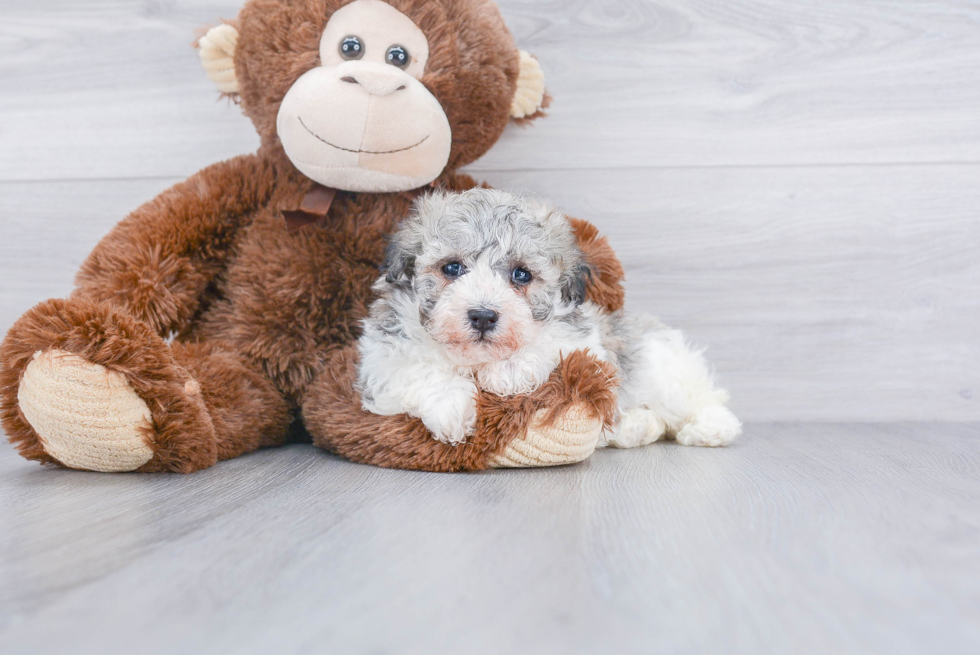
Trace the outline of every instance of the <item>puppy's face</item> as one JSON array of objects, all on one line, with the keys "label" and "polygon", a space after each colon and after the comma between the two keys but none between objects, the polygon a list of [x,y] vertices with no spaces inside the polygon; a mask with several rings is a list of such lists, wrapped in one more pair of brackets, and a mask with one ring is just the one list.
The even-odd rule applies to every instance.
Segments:
[{"label": "puppy's face", "polygon": [[505,358],[535,339],[543,323],[567,316],[583,301],[587,271],[567,219],[559,213],[501,191],[476,189],[460,194],[434,194],[418,201],[411,217],[405,221],[390,243],[386,262],[386,283],[392,292],[413,295],[422,325],[458,365],[474,366]]}]

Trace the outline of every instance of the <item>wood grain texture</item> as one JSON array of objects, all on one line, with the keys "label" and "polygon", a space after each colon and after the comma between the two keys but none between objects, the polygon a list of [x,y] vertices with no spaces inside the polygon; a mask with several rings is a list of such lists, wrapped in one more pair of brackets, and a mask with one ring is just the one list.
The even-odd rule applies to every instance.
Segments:
[{"label": "wood grain texture", "polygon": [[191,476],[103,475],[41,468],[0,449],[0,652],[221,653],[635,653],[672,652],[788,653],[975,653],[980,647],[980,425],[775,425],[749,425],[744,439],[729,449],[705,450],[659,444],[632,451],[602,451],[582,465],[558,469],[449,475],[396,472],[354,465],[301,445],[259,452]]},{"label": "wood grain texture", "polygon": [[[518,44],[541,57],[555,101],[549,118],[526,130],[514,129],[475,167],[482,170],[615,167],[958,162],[980,162],[980,74],[980,4],[967,0],[893,0],[802,2],[791,0],[507,0],[500,3]],[[258,141],[247,119],[217,98],[190,45],[197,30],[238,14],[239,0],[45,0],[19,3],[7,0],[0,23],[0,153],[0,180],[166,176],[185,177],[209,163],[254,149]]]}]

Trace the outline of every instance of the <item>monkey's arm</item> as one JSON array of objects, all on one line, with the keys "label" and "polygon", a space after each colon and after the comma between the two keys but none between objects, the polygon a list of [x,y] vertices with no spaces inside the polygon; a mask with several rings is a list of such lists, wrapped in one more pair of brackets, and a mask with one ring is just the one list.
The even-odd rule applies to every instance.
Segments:
[{"label": "monkey's arm", "polygon": [[212,281],[223,269],[236,234],[251,217],[254,210],[269,200],[275,180],[267,164],[255,155],[246,155],[210,166],[161,194],[129,215],[105,236],[88,257],[78,273],[73,298],[110,303],[148,324],[160,335],[183,329],[197,311]]},{"label": "monkey's arm", "polygon": [[[591,274],[586,293],[586,298],[611,312],[623,309],[626,291],[623,287],[624,271],[621,263],[609,243],[607,238],[601,235],[596,227],[583,219],[568,217],[578,241],[579,246],[585,255]],[[470,175],[454,174],[443,178],[438,185],[448,191],[461,192],[480,186],[491,188],[488,184],[478,184]]]},{"label": "monkey's arm", "polygon": [[590,354],[578,350],[565,357],[546,383],[530,394],[502,397],[483,391],[478,394],[476,431],[461,444],[452,445],[435,440],[421,420],[405,414],[382,416],[365,411],[355,387],[359,355],[355,344],[333,353],[308,391],[303,403],[303,418],[316,446],[336,453],[353,461],[382,467],[446,472],[562,465],[583,461],[594,451],[602,429],[611,426],[616,411],[615,372],[608,363],[598,361]]}]

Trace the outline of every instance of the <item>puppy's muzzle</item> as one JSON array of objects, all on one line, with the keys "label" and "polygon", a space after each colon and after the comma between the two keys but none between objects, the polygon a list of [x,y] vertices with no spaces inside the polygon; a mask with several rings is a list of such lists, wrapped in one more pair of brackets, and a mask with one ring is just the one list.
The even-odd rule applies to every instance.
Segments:
[{"label": "puppy's muzzle", "polygon": [[481,339],[487,334],[492,332],[496,329],[499,315],[496,311],[484,308],[469,310],[468,315],[471,329],[478,333]]}]

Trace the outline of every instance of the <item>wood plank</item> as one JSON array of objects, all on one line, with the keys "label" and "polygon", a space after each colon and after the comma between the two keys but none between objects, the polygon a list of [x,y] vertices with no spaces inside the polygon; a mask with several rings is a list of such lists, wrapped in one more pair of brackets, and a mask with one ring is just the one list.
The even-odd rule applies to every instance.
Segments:
[{"label": "wood plank", "polygon": [[975,553],[980,528],[980,425],[750,425],[744,439],[728,449],[706,450],[658,444],[638,450],[599,452],[583,465],[549,470],[495,472],[483,475],[439,475],[389,471],[350,464],[303,445],[260,452],[191,476],[98,474],[42,469],[0,449],[0,652],[211,653],[215,652],[636,653],[667,652],[975,653],[980,645],[980,562]]},{"label": "wood plank", "polygon": [[[545,172],[486,174],[491,183],[515,190],[530,190],[597,224],[610,238],[627,269],[629,307],[656,313],[706,347],[724,385],[732,391],[735,408],[745,420],[980,420],[980,299],[976,292],[980,278],[979,244],[980,166],[873,167]],[[8,183],[0,187],[0,224],[0,277],[17,282],[0,287],[0,330],[5,330],[23,311],[44,298],[67,294],[76,268],[95,242],[124,214],[167,186],[168,180],[116,182]]]},{"label": "wood plank", "polygon": [[518,190],[531,190],[563,207],[568,213],[593,220],[608,236],[627,269],[628,307],[656,314],[706,347],[724,385],[732,391],[736,411],[750,420],[980,420],[980,295],[980,260],[976,257],[980,236],[980,166],[877,167],[666,169],[488,174],[490,182]]},{"label": "wood plank", "polygon": [[[791,0],[557,0],[549,2],[508,0],[500,4],[519,44],[541,57],[555,101],[550,118],[527,130],[513,129],[477,167],[484,170],[559,169],[629,167],[980,161],[980,81],[975,63],[980,57],[980,4],[963,0],[930,0],[802,3]],[[256,148],[255,132],[237,109],[218,102],[189,45],[197,29],[236,14],[240,3],[229,0],[146,2],[138,0],[47,0],[5,9],[0,31],[0,71],[4,84],[0,107],[0,180],[162,176],[184,177],[209,163]]]},{"label": "wood plank", "polygon": [[249,122],[234,105],[219,100],[214,86],[204,74],[192,44],[199,30],[218,23],[221,17],[234,17],[242,3],[228,0],[193,2],[122,0],[44,0],[5,9],[0,29],[0,75],[4,81],[4,92],[0,98],[0,180],[166,176],[185,177],[211,163],[257,149],[259,140]]}]

